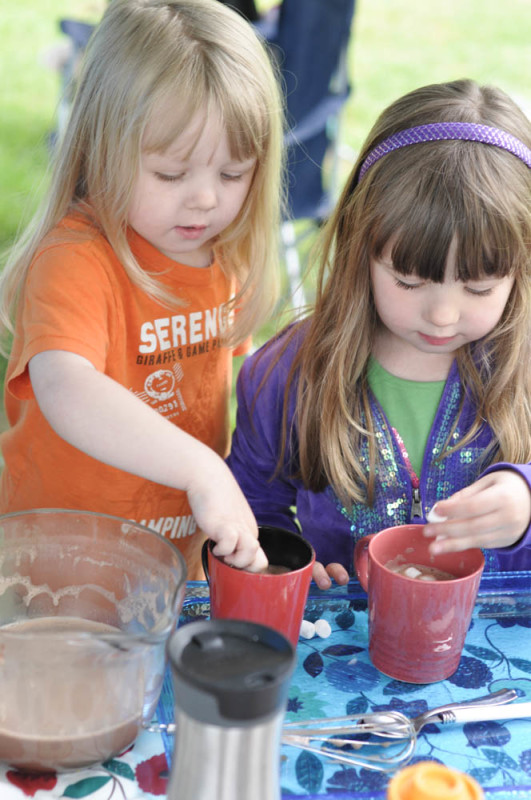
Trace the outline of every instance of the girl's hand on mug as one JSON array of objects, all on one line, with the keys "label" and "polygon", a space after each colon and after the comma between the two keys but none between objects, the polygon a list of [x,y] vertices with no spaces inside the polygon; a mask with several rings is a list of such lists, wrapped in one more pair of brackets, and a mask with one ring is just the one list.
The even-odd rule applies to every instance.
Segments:
[{"label": "girl's hand on mug", "polygon": [[332,584],[332,579],[339,585],[346,585],[349,580],[349,575],[347,571],[341,564],[333,562],[329,564],[325,567],[322,563],[316,561],[313,568],[312,577],[319,589],[324,590],[329,589]]},{"label": "girl's hand on mug", "polygon": [[506,469],[490,473],[446,500],[438,502],[433,510],[442,521],[430,522],[424,527],[424,535],[428,537],[437,537],[430,547],[430,551],[435,555],[478,547],[489,548],[503,548],[515,544],[525,532],[530,523],[531,513],[531,493],[525,480],[514,470]]},{"label": "girl's hand on mug", "polygon": [[223,556],[225,561],[232,566],[254,572],[260,572],[268,566],[268,559],[259,544],[257,523],[244,495],[229,469],[222,460],[213,451],[209,451],[208,457],[194,473],[187,486],[187,495],[196,522],[206,536],[217,543],[212,551],[216,556]]}]

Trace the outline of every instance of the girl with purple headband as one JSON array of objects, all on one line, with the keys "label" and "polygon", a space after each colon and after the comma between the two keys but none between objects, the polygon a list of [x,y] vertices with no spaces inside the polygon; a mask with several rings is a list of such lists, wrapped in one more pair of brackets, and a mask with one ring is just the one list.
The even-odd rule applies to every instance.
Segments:
[{"label": "girl with purple headband", "polygon": [[383,112],[370,133],[335,210],[323,232],[316,300],[311,314],[288,327],[245,362],[238,380],[238,416],[229,463],[259,522],[301,531],[317,552],[314,578],[322,589],[349,580],[355,539],[387,527],[412,522],[425,523],[433,554],[483,547],[487,570],[531,569],[531,123],[503,91],[462,80],[423,87],[400,98]]}]

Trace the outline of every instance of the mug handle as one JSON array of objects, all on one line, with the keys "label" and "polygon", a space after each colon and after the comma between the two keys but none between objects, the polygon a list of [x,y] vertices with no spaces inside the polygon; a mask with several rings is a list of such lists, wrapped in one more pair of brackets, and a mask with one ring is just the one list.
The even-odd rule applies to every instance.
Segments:
[{"label": "mug handle", "polygon": [[355,543],[354,556],[354,568],[358,579],[363,589],[367,592],[368,590],[368,550],[369,544],[372,538],[373,534],[371,534],[363,537]]},{"label": "mug handle", "polygon": [[208,564],[208,550],[210,543],[211,539],[206,539],[203,543],[201,553],[201,557],[202,565],[206,578],[208,584],[210,585],[210,578]]}]

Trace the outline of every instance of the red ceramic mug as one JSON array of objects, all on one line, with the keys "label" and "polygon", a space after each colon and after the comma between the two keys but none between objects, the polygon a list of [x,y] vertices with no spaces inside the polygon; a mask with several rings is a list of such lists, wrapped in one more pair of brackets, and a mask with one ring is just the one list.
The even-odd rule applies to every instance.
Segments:
[{"label": "red ceramic mug", "polygon": [[211,618],[233,618],[266,625],[283,633],[293,646],[297,645],[316,554],[309,543],[298,534],[277,527],[259,526],[259,542],[271,565],[286,567],[288,571],[274,574],[262,573],[253,573],[230,566],[220,557],[215,556],[212,552],[215,543],[210,539],[204,543],[202,553],[203,566],[210,588]]},{"label": "red ceramic mug", "polygon": [[[423,684],[442,680],[453,674],[458,666],[467,631],[469,627],[485,559],[480,549],[471,549],[462,552],[433,556],[428,552],[431,540],[423,537],[423,525],[412,524],[389,528],[362,538],[355,544],[354,565],[359,581],[368,594],[369,630],[369,654],[375,667],[388,676],[406,682]],[[420,565],[442,571],[456,577],[446,580],[421,580],[396,573],[392,569],[401,564]]]}]

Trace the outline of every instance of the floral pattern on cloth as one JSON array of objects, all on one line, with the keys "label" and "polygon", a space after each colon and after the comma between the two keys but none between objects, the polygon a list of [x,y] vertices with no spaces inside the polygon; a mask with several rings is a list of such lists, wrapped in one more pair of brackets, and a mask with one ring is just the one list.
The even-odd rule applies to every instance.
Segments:
[{"label": "floral pattern on cloth", "polygon": [[[291,684],[285,720],[290,722],[392,709],[411,717],[449,702],[469,700],[503,688],[514,688],[521,699],[531,700],[531,572],[515,573],[490,573],[483,578],[474,614],[458,669],[449,679],[435,684],[419,685],[400,682],[385,676],[372,665],[368,652],[367,596],[355,580],[346,587],[321,592],[312,585],[305,613],[306,620],[326,619],[333,629],[330,638],[299,639],[297,665]],[[452,724],[429,724],[420,732],[411,763],[422,760],[434,760],[472,775],[482,786],[487,800],[529,800],[531,796],[531,719]],[[283,746],[281,752],[281,787],[284,800],[295,798],[346,800],[384,800],[390,775],[363,768],[352,767],[293,747]],[[198,582],[198,596],[185,601],[181,623],[209,617],[208,595]],[[173,722],[173,699],[171,679],[167,674],[157,715],[162,722]],[[170,763],[174,737],[164,734],[167,758]]]},{"label": "floral pattern on cloth", "polygon": [[0,765],[0,800],[21,800],[28,797],[43,800],[55,798],[86,798],[90,800],[149,800],[166,796],[168,779],[168,766],[161,736],[157,733],[143,732],[128,750],[103,764],[77,771],[62,773],[51,773],[25,772],[4,765]]}]

